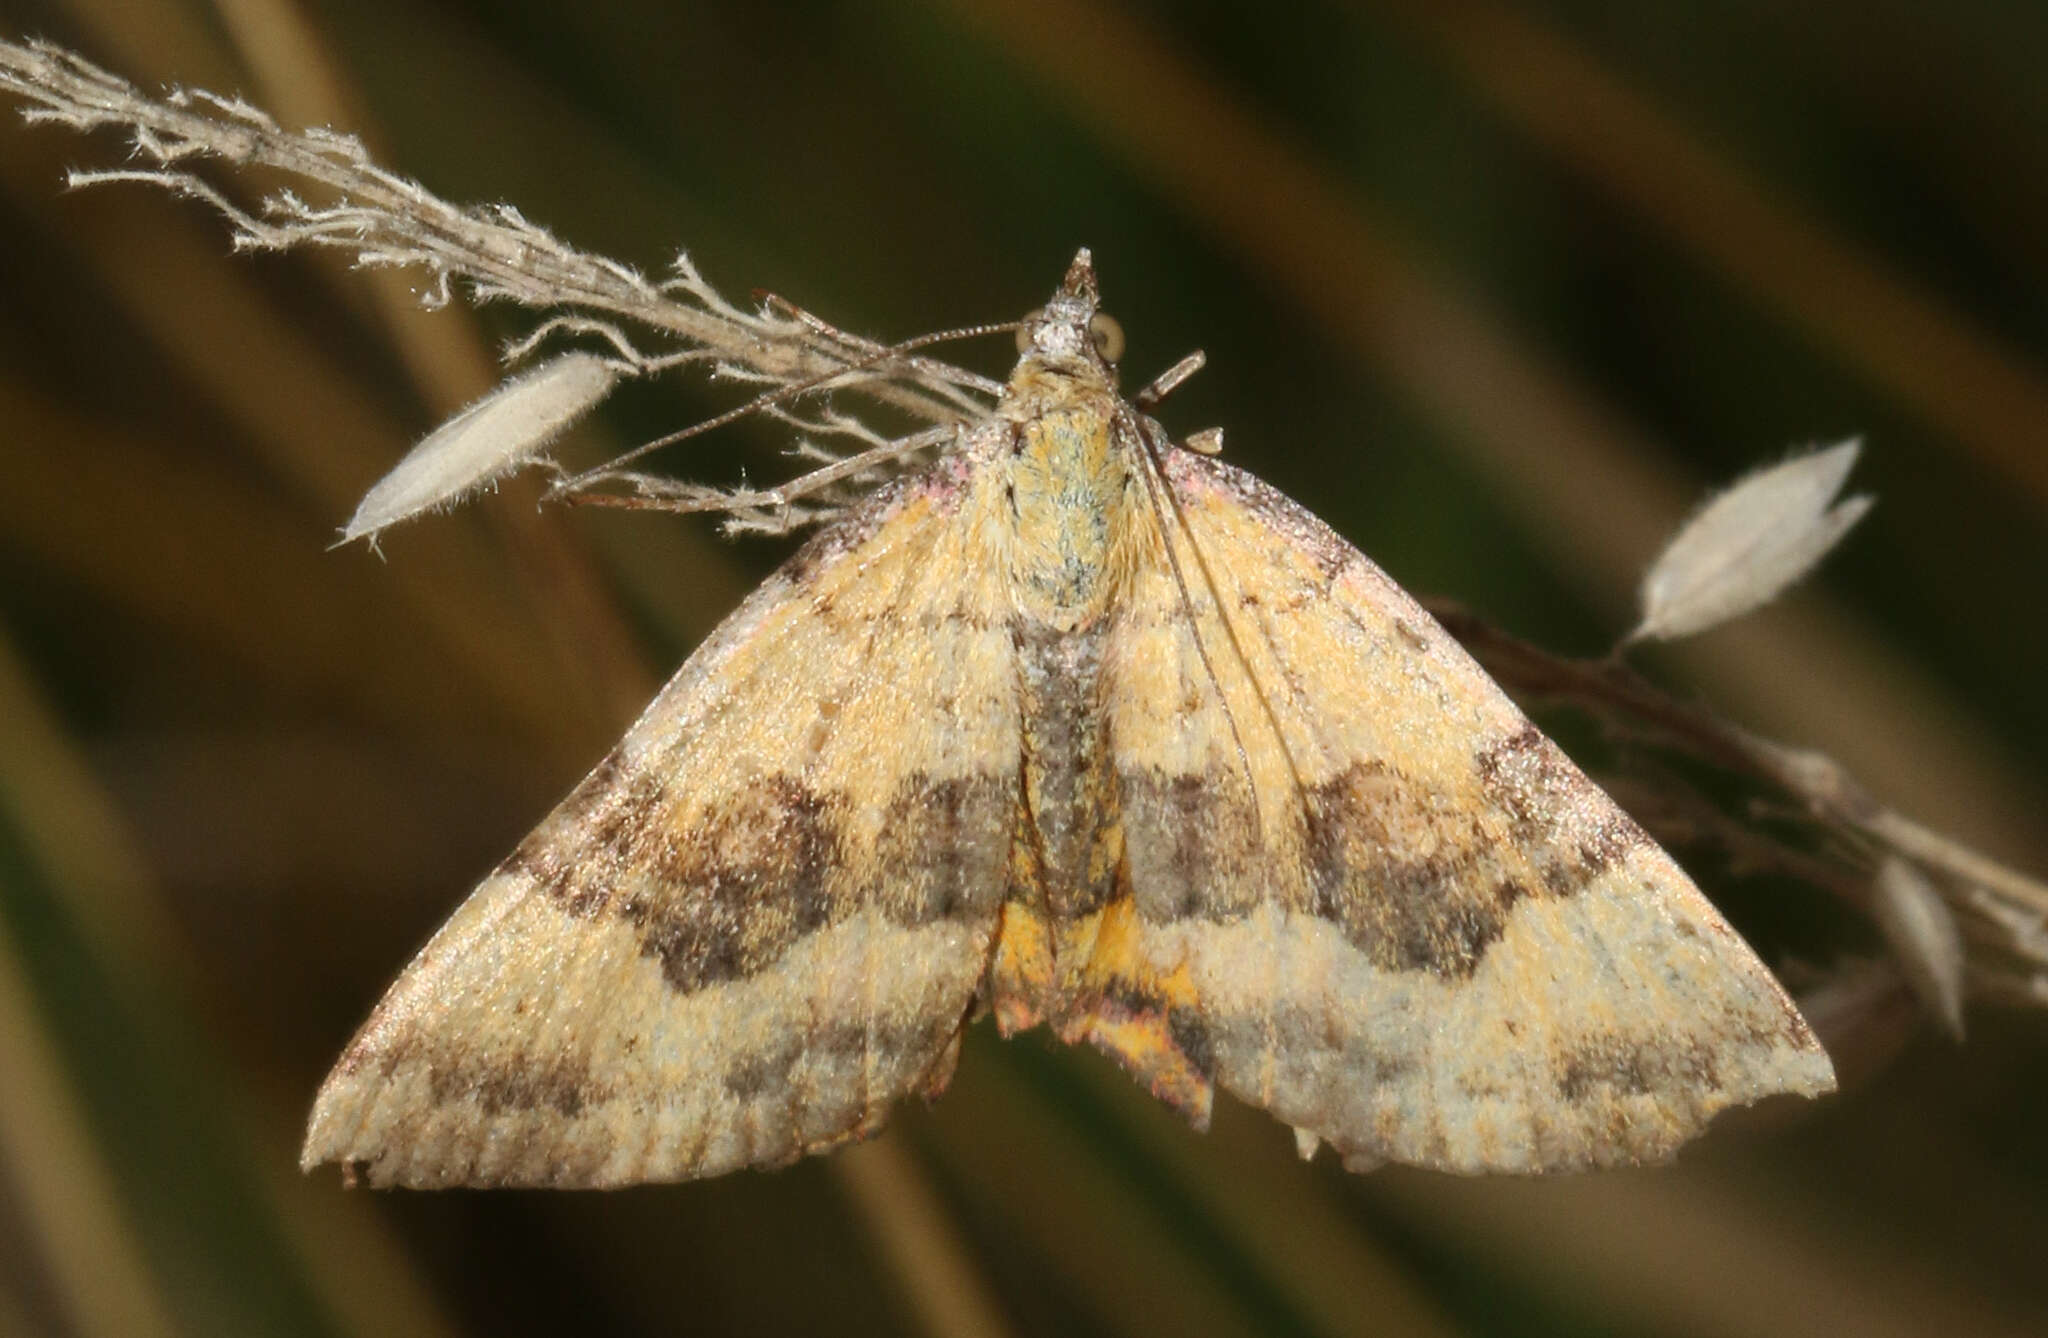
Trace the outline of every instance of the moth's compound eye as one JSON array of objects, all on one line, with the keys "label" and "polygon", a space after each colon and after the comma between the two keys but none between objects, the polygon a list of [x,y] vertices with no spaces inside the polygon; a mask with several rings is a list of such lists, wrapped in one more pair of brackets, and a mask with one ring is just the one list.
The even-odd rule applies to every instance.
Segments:
[{"label": "moth's compound eye", "polygon": [[1033,317],[1026,317],[1016,328],[1015,339],[1017,350],[1020,354],[1028,352],[1033,344],[1032,331]]},{"label": "moth's compound eye", "polygon": [[1115,319],[1103,313],[1097,313],[1091,319],[1089,326],[1089,335],[1097,351],[1105,361],[1113,363],[1119,360],[1125,349],[1125,337],[1120,325]]}]

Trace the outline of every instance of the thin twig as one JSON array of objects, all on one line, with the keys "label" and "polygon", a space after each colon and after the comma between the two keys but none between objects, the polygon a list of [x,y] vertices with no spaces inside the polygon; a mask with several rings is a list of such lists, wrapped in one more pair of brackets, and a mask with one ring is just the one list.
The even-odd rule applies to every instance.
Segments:
[{"label": "thin twig", "polygon": [[[1889,808],[1832,758],[1763,737],[1668,694],[1616,659],[1580,660],[1559,657],[1501,631],[1452,603],[1430,603],[1431,613],[1512,693],[1522,700],[1575,706],[1618,734],[1655,743],[1763,785],[1793,802],[1819,831],[1855,847],[1908,860],[1930,876],[1969,940],[1972,985],[1987,997],[2015,998],[2013,960],[2031,970],[2016,993],[2048,1005],[2048,886]],[[1778,869],[1796,874],[1867,907],[1867,899],[1843,880],[1830,863],[1789,858],[1799,853],[1783,847],[1768,855]],[[1756,856],[1770,848],[1769,838],[1723,814],[1701,834],[1739,853]],[[1699,819],[1698,806],[1680,795],[1687,788],[1677,781],[1654,787],[1659,802],[1681,807],[1686,818]]]},{"label": "thin twig", "polygon": [[[84,131],[111,126],[130,132],[141,167],[70,173],[72,186],[138,181],[204,201],[229,221],[239,247],[274,250],[312,245],[345,250],[364,267],[415,267],[427,272],[426,305],[446,304],[459,281],[477,302],[502,300],[559,313],[583,313],[584,329],[630,351],[634,343],[595,315],[642,325],[775,385],[815,381],[873,357],[872,346],[811,319],[772,310],[746,311],[720,297],[684,255],[675,258],[673,276],[657,284],[627,265],[572,248],[507,205],[459,207],[373,162],[358,139],[323,129],[287,131],[259,109],[239,99],[180,88],[154,99],[112,74],[50,43],[0,43],[0,88],[28,101],[24,117]],[[889,365],[888,375],[861,380],[849,388],[928,422],[949,422],[975,410],[986,379],[927,357]],[[236,167],[268,167],[323,188],[333,198],[319,205],[283,190],[246,209],[186,166],[209,157]],[[646,355],[649,364],[668,365],[662,355]]]}]

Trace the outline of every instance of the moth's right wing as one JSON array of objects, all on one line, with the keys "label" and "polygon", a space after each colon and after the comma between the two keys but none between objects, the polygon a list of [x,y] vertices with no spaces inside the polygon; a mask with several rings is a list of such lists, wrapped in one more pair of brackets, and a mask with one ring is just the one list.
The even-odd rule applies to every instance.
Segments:
[{"label": "moth's right wing", "polygon": [[[1664,1159],[1721,1109],[1781,1091],[1813,1095],[1833,1088],[1830,1062],[1777,982],[1672,860],[1536,729],[1450,637],[1380,570],[1291,500],[1229,465],[1177,450],[1163,462],[1180,507],[1167,525],[1187,588],[1184,600],[1161,548],[1139,564],[1106,664],[1139,951],[1111,996],[1126,1011],[1154,1011],[1181,1062],[1363,1165],[1389,1159],[1456,1171],[1540,1171]],[[1122,1056],[1157,1087],[1175,1072],[1156,1052]]]},{"label": "moth's right wing", "polygon": [[702,645],[613,752],[469,898],[399,977],[319,1091],[302,1158],[307,1167],[333,1160],[373,1184],[598,1186],[708,1176],[746,1165],[779,1164],[872,1132],[900,1096],[943,1088],[990,951],[1017,795],[1019,728],[1011,641],[970,462],[956,455],[877,493],[797,554]]}]

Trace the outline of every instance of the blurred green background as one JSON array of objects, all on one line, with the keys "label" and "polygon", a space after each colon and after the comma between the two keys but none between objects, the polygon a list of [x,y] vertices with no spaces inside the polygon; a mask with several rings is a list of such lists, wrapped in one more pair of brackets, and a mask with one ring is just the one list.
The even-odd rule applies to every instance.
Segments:
[{"label": "blurred green background", "polygon": [[[2048,1018],[1980,1005],[1959,1048],[1893,1001],[1842,1062],[1840,1098],[1726,1122],[1670,1170],[1515,1183],[1298,1164],[1283,1128],[1224,1101],[1211,1137],[1195,1138],[1100,1059],[975,1031],[950,1095],[861,1150],[776,1173],[609,1194],[350,1194],[294,1165],[312,1088],[384,984],[452,905],[600,754],[688,649],[786,549],[671,517],[535,510],[529,485],[388,535],[383,552],[323,551],[363,490],[446,412],[482,391],[518,312],[418,314],[405,286],[319,257],[236,257],[205,210],[138,187],[63,193],[62,167],[118,165],[120,139],[0,127],[0,1334],[1057,1333],[1100,1334],[2015,1334],[2047,1332]],[[2032,0],[1568,3],[1288,0],[1256,6],[1020,0],[797,4],[0,0],[0,33],[58,38],[134,80],[239,91],[291,123],[332,123],[450,199],[512,202],[571,241],[655,270],[681,245],[731,297],[771,289],[853,330],[886,338],[1015,315],[1045,299],[1077,244],[1093,247],[1135,384],[1197,346],[1211,362],[1166,408],[1175,431],[1224,425],[1228,454],[1307,503],[1417,592],[1454,597],[1555,651],[1598,654],[1628,625],[1634,576],[1705,488],[1800,444],[1861,433],[1876,510],[1816,581],[1768,612],[1651,658],[1659,676],[1740,722],[1834,754],[1896,805],[2034,871],[2048,870],[2048,94],[2048,10]],[[619,396],[581,442],[592,453],[679,426],[732,398],[680,379]],[[1789,887],[1730,901],[1745,929],[1818,920],[1807,980],[1870,939],[1814,893]],[[758,423],[712,435],[663,461],[696,479],[775,476],[778,434]],[[999,374],[1005,340],[957,356]]]}]

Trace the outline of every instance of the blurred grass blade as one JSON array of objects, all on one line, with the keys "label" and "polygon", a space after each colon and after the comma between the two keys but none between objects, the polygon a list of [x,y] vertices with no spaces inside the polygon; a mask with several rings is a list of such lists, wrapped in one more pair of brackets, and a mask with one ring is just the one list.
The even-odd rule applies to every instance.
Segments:
[{"label": "blurred grass blade", "polygon": [[1202,1232],[1206,1225],[1161,1203],[1069,1109],[1063,1110],[1034,1072],[1059,1066],[1034,1038],[997,1044],[986,1027],[976,1027],[969,1035],[961,1074],[949,1090],[943,1106],[928,1123],[936,1161],[963,1193],[1013,1240],[1006,1247],[1030,1267],[1028,1286],[1050,1293],[1082,1316],[1092,1331],[1135,1338],[1181,1338],[1185,1335],[1266,1335],[1303,1332],[1300,1320],[1268,1296],[1247,1295],[1239,1259],[1227,1263],[1191,1246],[1185,1232]]},{"label": "blurred grass blade", "polygon": [[[237,476],[214,456],[187,462],[156,444],[111,429],[0,371],[0,416],[17,435],[18,448],[0,452],[0,530],[6,546],[92,598],[136,619],[151,634],[170,629],[274,690],[328,702],[347,714],[397,729],[510,728],[514,722],[472,693],[422,620],[390,598],[378,564],[363,565],[322,552],[309,519]],[[367,673],[352,648],[374,646],[376,671]],[[158,940],[137,916],[122,916],[143,942]],[[72,848],[114,853],[116,846],[79,843]],[[61,446],[63,468],[47,466]]]},{"label": "blurred grass blade", "polygon": [[1651,1172],[1622,1172],[1535,1180],[1447,1178],[1392,1168],[1360,1184],[1358,1195],[1465,1253],[1511,1262],[1515,1270],[1561,1297],[1574,1298],[1598,1315],[1610,1332],[1742,1338],[1775,1333],[1854,1334],[1862,1338],[1914,1338],[1929,1334],[1968,1334],[1975,1338],[2019,1338],[2040,1333],[2038,1317],[1893,1242],[1853,1232],[1798,1194],[1795,1175],[1781,1165],[1749,1178],[1702,1159]]},{"label": "blurred grass blade", "polygon": [[[199,977],[186,940],[155,894],[144,856],[111,806],[103,802],[90,771],[47,709],[5,631],[0,629],[0,815],[33,837],[33,856],[47,879],[74,890],[71,906],[83,929],[105,955],[134,964],[156,981],[181,990],[195,987]],[[0,385],[0,414],[7,410],[4,387]],[[13,488],[0,488],[0,495],[12,499]]]},{"label": "blurred grass blade", "polygon": [[[565,538],[561,527],[538,523],[531,510],[512,505],[490,513],[496,537],[513,551],[519,590],[597,717],[598,728],[635,717],[654,687],[631,631],[587,552]],[[350,68],[319,16],[292,0],[217,0],[213,7],[242,61],[253,71],[268,109],[292,125],[346,127],[375,151],[386,139]],[[404,365],[422,402],[444,414],[486,395],[503,372],[480,333],[477,317],[468,311],[429,312],[423,308],[413,275],[401,270],[366,270],[324,251],[313,260],[335,298],[349,306],[369,306],[383,337]]]},{"label": "blurred grass blade", "polygon": [[[0,1022],[8,1052],[0,1057],[0,1137],[25,1134],[9,1179],[35,1187],[39,1176],[58,1174],[63,1218],[46,1224],[52,1253],[52,1274],[92,1276],[101,1269],[120,1322],[107,1333],[139,1332],[441,1335],[448,1331],[400,1255],[378,1241],[357,1203],[300,1195],[281,1207],[273,1181],[291,1173],[290,1151],[246,1136],[244,1127],[275,1128],[281,1121],[236,1111],[251,1096],[205,1051],[188,1019],[192,991],[206,988],[185,936],[164,914],[160,893],[119,817],[42,705],[4,638],[0,641],[0,856]],[[316,1297],[301,1262],[310,1249],[347,1243],[347,1267],[319,1273],[334,1288],[331,1307]],[[135,1225],[116,1227],[108,1216],[114,1182]],[[143,1256],[166,1284],[157,1293],[130,1254]],[[62,1063],[78,1074],[75,1098],[55,1078]]]},{"label": "blurred grass blade", "polygon": [[[77,155],[77,147],[43,132],[0,134],[0,184],[13,188],[39,183],[18,201],[52,243],[68,249],[140,332],[236,431],[230,444],[250,449],[282,481],[298,513],[310,517],[307,549],[323,525],[351,513],[367,480],[411,434],[365,395],[255,279],[249,266],[229,255],[213,222],[167,201],[163,212],[98,191],[59,198],[43,184]],[[577,676],[539,656],[502,654],[505,644],[545,644],[545,622],[504,582],[500,563],[472,526],[440,525],[407,536],[412,560],[383,568],[393,598],[408,606],[456,676],[533,737],[582,762],[601,746],[595,721],[564,706],[578,703]],[[146,246],[136,244],[134,208],[153,218]]]},{"label": "blurred grass blade", "polygon": [[2048,388],[2036,368],[1935,293],[1813,218],[1607,69],[1554,28],[1510,6],[1474,0],[1351,0],[1360,7],[1384,10],[1436,38],[1473,90],[1524,131],[1805,331],[1824,348],[1905,401],[1950,441],[1960,444],[2044,503],[2048,496]]},{"label": "blurred grass blade", "polygon": [[925,1174],[900,1137],[885,1136],[841,1151],[830,1164],[858,1214],[866,1221],[877,1250],[903,1288],[932,1338],[1006,1338],[1011,1332],[996,1301],[984,1285],[961,1238]]},{"label": "blurred grass blade", "polygon": [[1250,1266],[1272,1280],[1315,1332],[1333,1334],[1368,1331],[1383,1338],[1450,1338],[1459,1328],[1405,1261],[1362,1224],[1342,1200],[1350,1179],[1327,1149],[1318,1163],[1304,1163],[1283,1124],[1224,1095],[1218,1098],[1210,1131],[1196,1135],[1169,1109],[1133,1084],[1126,1074],[1089,1055],[1061,1065],[1135,1136],[1126,1160],[1149,1159]]},{"label": "blurred grass blade", "polygon": [[[29,989],[21,955],[5,914],[0,912],[0,1076],[0,1156],[6,1163],[5,1183],[20,1195],[20,1211],[38,1238],[39,1251],[13,1261],[15,1271],[44,1270],[69,1322],[80,1338],[168,1338],[176,1332],[164,1296],[146,1264],[116,1187],[117,1172],[96,1149],[84,1112]],[[10,879],[16,871],[0,860],[0,879]],[[13,897],[0,892],[0,908]]]}]

